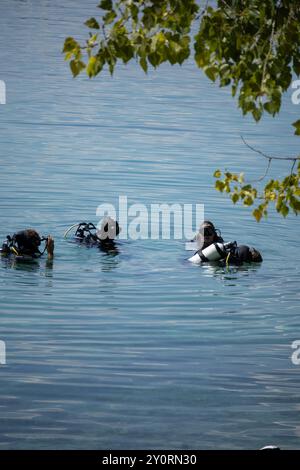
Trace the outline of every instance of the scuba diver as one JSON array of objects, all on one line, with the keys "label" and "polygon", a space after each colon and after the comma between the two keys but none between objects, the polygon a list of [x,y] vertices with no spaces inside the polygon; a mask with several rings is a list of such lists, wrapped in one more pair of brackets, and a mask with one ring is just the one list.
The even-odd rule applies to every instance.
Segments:
[{"label": "scuba diver", "polygon": [[[54,240],[50,235],[46,237],[41,237],[36,230],[32,229],[27,229],[15,233],[12,236],[8,235],[0,250],[0,255],[7,257],[13,255],[16,261],[31,261],[35,260],[39,258],[47,251],[47,256],[48,260],[52,260],[54,255]],[[44,240],[45,246],[42,252],[39,247]]]},{"label": "scuba diver", "polygon": [[236,241],[225,243],[219,230],[216,230],[212,222],[208,221],[204,221],[201,225],[198,233],[193,241],[197,241],[198,247],[201,243],[201,248],[197,250],[193,256],[188,260],[196,264],[200,264],[204,262],[217,262],[228,265],[228,264],[241,265],[244,263],[259,262],[263,261],[261,254],[255,248],[244,245],[237,245]]},{"label": "scuba diver", "polygon": [[82,222],[77,224],[72,225],[65,233],[64,236],[66,238],[68,233],[74,228],[76,227],[75,238],[77,242],[86,244],[88,246],[95,246],[106,252],[117,251],[115,243],[115,238],[117,237],[121,230],[119,223],[110,217],[105,217],[102,221],[100,229],[96,227],[93,223]]},{"label": "scuba diver", "polygon": [[199,229],[199,231],[192,241],[197,243],[198,248],[204,249],[213,243],[221,242],[222,243],[224,242],[223,238],[222,238],[220,230],[215,228],[214,224],[210,221],[206,220],[201,225]]}]

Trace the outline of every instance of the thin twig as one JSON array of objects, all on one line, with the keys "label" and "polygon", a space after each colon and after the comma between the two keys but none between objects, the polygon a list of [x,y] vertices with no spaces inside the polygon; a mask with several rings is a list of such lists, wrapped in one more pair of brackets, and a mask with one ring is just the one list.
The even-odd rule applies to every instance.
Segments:
[{"label": "thin twig", "polygon": [[293,172],[296,162],[296,161],[295,159],[291,168],[291,171],[290,176],[292,176]]},{"label": "thin twig", "polygon": [[272,159],[270,157],[268,163],[268,164],[265,172],[263,176],[262,176],[256,181],[258,182],[262,181],[267,175],[270,168]]},{"label": "thin twig", "polygon": [[207,0],[205,4],[205,6],[203,6],[202,10],[195,18],[196,22],[197,21],[203,16],[204,16],[205,13],[207,9],[209,2],[209,0]]},{"label": "thin twig", "polygon": [[266,168],[265,172],[262,176],[257,179],[251,180],[245,180],[245,183],[256,183],[262,181],[267,175],[271,165],[272,158],[269,158],[268,164]]},{"label": "thin twig", "polygon": [[257,149],[256,149],[246,142],[246,141],[241,134],[241,138],[245,145],[253,151],[263,156],[264,158],[278,160],[286,160],[295,161],[300,160],[300,156],[296,157],[280,157],[270,156],[264,153]]}]

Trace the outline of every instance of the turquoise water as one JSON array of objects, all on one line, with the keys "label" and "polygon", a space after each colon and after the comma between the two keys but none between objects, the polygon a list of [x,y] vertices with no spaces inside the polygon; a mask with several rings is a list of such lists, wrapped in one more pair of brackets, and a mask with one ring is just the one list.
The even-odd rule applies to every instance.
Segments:
[{"label": "turquoise water", "polygon": [[[96,1],[30,1],[2,0],[0,8],[1,64],[0,79],[7,83],[7,105],[0,105],[1,193],[0,237],[31,225],[44,234],[52,233],[57,243],[53,267],[43,260],[31,265],[0,264],[0,339],[6,343],[6,365],[0,365],[0,449],[131,449],[135,448],[208,449],[255,449],[267,444],[276,444],[283,448],[300,448],[300,367],[291,363],[292,341],[299,339],[299,219],[293,216],[284,221],[271,211],[268,220],[257,224],[246,207],[233,207],[228,199],[214,190],[212,174],[216,168],[244,171],[253,179],[263,174],[266,162],[242,145],[240,134],[266,153],[283,156],[298,154],[298,141],[290,124],[298,119],[300,108],[291,103],[291,92],[286,95],[280,116],[276,119],[266,117],[257,125],[249,119],[242,118],[228,90],[219,88],[210,82],[190,63],[181,68],[165,66],[145,76],[134,63],[118,68],[112,79],[107,72],[92,82],[83,76],[73,80],[60,52],[64,38],[69,35],[80,37],[86,34],[82,21],[97,14]],[[264,255],[263,265],[227,270],[189,265],[183,240],[122,240],[115,255],[83,247],[63,239],[64,229],[81,219],[97,222],[96,209],[103,202],[117,204],[119,195],[126,195],[129,203],[182,203],[205,203],[205,215],[220,228],[225,239],[256,246]],[[270,172],[285,175],[285,164],[279,163]]]}]

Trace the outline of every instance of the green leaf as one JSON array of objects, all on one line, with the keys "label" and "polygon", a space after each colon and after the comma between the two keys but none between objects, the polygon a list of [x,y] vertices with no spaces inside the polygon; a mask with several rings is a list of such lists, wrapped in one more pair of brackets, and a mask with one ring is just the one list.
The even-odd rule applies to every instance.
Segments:
[{"label": "green leaf", "polygon": [[153,52],[148,55],[148,59],[151,64],[153,67],[157,67],[160,63],[160,54],[157,52]]},{"label": "green leaf", "polygon": [[243,172],[239,174],[238,179],[238,181],[241,185],[244,181],[244,173]]},{"label": "green leaf", "polygon": [[213,66],[207,66],[209,67],[204,67],[204,69],[203,69],[205,73],[210,80],[215,81],[217,77],[218,69],[217,67]]},{"label": "green leaf", "polygon": [[252,187],[251,184],[247,183],[249,184],[244,185],[242,188],[243,191],[251,191]]},{"label": "green leaf", "polygon": [[70,63],[70,67],[74,78],[75,77],[85,68],[85,63],[79,60],[71,60]]},{"label": "green leaf", "polygon": [[87,75],[91,78],[97,75],[102,69],[104,64],[103,65],[103,61],[100,60],[99,57],[91,56],[87,65],[86,69]]},{"label": "green leaf", "polygon": [[290,205],[292,209],[293,209],[295,213],[299,213],[300,211],[300,200],[296,198],[293,196],[291,196],[290,201]]},{"label": "green leaf", "polygon": [[300,57],[294,57],[293,60],[293,67],[294,71],[298,77],[300,74]]},{"label": "green leaf", "polygon": [[71,52],[67,52],[65,55],[65,61],[69,61],[72,57],[73,55],[73,51],[69,51]]},{"label": "green leaf", "polygon": [[73,38],[71,37],[67,37],[65,40],[63,49],[63,53],[71,52],[75,49],[81,48],[78,42]]},{"label": "green leaf", "polygon": [[215,187],[218,191],[223,192],[225,187],[225,183],[221,181],[216,181],[215,183]]},{"label": "green leaf", "polygon": [[262,211],[257,208],[254,210],[253,210],[252,214],[255,218],[258,223],[261,220],[262,216]]},{"label": "green leaf", "polygon": [[114,70],[114,66],[115,66],[114,62],[110,62],[109,65],[109,71],[112,77]]},{"label": "green leaf", "polygon": [[117,15],[113,9],[112,11],[108,12],[103,18],[104,23],[107,25],[112,23],[117,16]]},{"label": "green leaf", "polygon": [[251,196],[247,196],[243,201],[244,205],[249,206],[253,204],[253,202],[254,202],[252,197]]},{"label": "green leaf", "polygon": [[112,2],[112,0],[102,0],[98,6],[100,8],[104,10],[111,10],[113,5]]},{"label": "green leaf", "polygon": [[292,124],[296,129],[294,134],[296,135],[300,135],[300,120],[298,120],[293,123]]},{"label": "green leaf", "polygon": [[219,169],[215,171],[213,175],[215,178],[220,178],[222,174],[220,170]]},{"label": "green leaf", "polygon": [[235,205],[236,203],[239,199],[239,195],[236,193],[234,193],[231,197],[232,200]]},{"label": "green leaf", "polygon": [[237,84],[233,84],[232,87],[231,91],[232,97],[235,97],[238,87],[238,86]]},{"label": "green leaf", "polygon": [[258,108],[254,108],[252,111],[252,114],[256,122],[258,122],[261,118],[262,114],[262,110]]},{"label": "green leaf", "polygon": [[143,56],[140,60],[140,65],[144,71],[146,74],[148,70],[148,66],[147,61]]},{"label": "green leaf", "polygon": [[90,28],[96,29],[100,29],[99,22],[98,24],[97,20],[93,17],[91,18],[85,22],[85,25],[89,27]]},{"label": "green leaf", "polygon": [[130,6],[130,9],[131,15],[134,21],[137,22],[138,19],[139,9],[133,2]]},{"label": "green leaf", "polygon": [[268,113],[273,115],[273,116],[279,111],[277,103],[273,101],[269,101],[264,104],[264,108]]},{"label": "green leaf", "polygon": [[288,215],[289,211],[289,210],[288,206],[284,203],[283,202],[280,209],[280,213],[284,216],[282,217],[286,217]]},{"label": "green leaf", "polygon": [[92,48],[93,47],[95,46],[98,38],[98,33],[97,33],[93,35],[91,35],[91,36],[87,41],[87,45]]}]

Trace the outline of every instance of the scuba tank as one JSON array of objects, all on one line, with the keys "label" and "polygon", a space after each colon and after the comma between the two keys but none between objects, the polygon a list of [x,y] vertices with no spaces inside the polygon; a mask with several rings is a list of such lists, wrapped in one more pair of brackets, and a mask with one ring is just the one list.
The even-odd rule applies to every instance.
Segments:
[{"label": "scuba tank", "polygon": [[202,250],[199,250],[190,258],[188,260],[195,264],[199,264],[202,262],[218,261],[226,257],[237,245],[236,241],[232,242],[224,243],[217,242],[210,245]]}]

